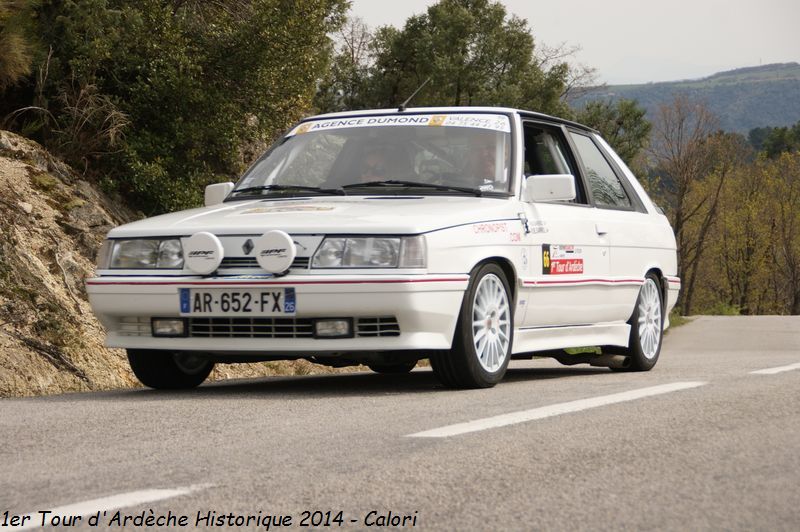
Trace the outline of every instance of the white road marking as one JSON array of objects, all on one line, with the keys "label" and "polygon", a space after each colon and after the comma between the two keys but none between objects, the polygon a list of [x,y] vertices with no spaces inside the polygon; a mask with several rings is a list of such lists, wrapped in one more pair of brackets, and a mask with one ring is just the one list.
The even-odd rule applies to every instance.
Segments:
[{"label": "white road marking", "polygon": [[406,437],[433,438],[440,438],[458,435],[511,425],[589,409],[612,404],[619,403],[672,392],[694,388],[707,384],[707,382],[677,382],[674,383],[644,388],[608,395],[562,403],[475,420],[446,426],[408,435]]},{"label": "white road marking", "polygon": [[796,363],[789,365],[778,367],[763,369],[749,372],[752,374],[770,375],[793,370],[800,369],[800,363]]},{"label": "white road marking", "polygon": [[[169,489],[151,489],[124,493],[53,508],[44,507],[39,511],[27,514],[23,517],[25,524],[21,526],[11,526],[7,527],[16,530],[27,530],[40,528],[44,526],[50,526],[50,520],[55,516],[80,516],[85,517],[94,515],[99,512],[116,510],[176,497],[209,488],[210,484],[188,486]],[[48,521],[45,525],[41,524],[43,517],[40,511],[47,511],[52,513],[47,514]],[[79,524],[86,524],[85,520]],[[111,515],[105,518],[110,519]]]}]

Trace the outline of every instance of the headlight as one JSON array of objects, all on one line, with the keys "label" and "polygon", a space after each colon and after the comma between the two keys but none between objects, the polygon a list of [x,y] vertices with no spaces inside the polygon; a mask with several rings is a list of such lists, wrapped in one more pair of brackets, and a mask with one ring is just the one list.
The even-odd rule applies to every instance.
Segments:
[{"label": "headlight", "polygon": [[311,268],[424,268],[426,264],[426,257],[424,236],[420,235],[413,237],[326,237],[314,255]]},{"label": "headlight", "polygon": [[181,240],[175,239],[161,241],[158,249],[157,268],[172,269],[182,269],[184,264]]},{"label": "headlight", "polygon": [[130,240],[119,240],[113,241],[110,263],[108,267],[112,269],[182,269],[184,264],[181,243],[179,239],[134,239]]}]

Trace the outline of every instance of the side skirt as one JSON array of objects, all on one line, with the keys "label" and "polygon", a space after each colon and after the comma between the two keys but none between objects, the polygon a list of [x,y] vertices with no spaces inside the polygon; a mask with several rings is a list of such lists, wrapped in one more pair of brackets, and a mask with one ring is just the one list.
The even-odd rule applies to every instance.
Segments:
[{"label": "side skirt", "polygon": [[526,328],[519,328],[515,330],[513,349],[513,354],[556,349],[606,345],[613,345],[627,347],[630,333],[630,325],[626,323],[612,323],[608,324],[570,326]]}]

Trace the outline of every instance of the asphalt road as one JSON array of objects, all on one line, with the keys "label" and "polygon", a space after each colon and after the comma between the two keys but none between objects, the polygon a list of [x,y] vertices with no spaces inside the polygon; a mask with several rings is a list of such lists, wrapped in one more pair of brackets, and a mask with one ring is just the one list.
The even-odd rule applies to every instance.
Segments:
[{"label": "asphalt road", "polygon": [[[266,515],[291,516],[291,526],[270,525],[270,530],[300,530],[304,511],[331,511],[328,530],[380,529],[380,515],[407,515],[405,529],[440,530],[797,530],[800,525],[800,317],[702,317],[668,333],[657,368],[645,374],[626,374],[585,366],[563,367],[550,360],[514,361],[503,383],[487,391],[446,391],[425,367],[402,377],[361,374],[243,380],[207,385],[184,394],[137,390],[0,401],[0,532],[14,515],[33,514],[25,525],[41,523],[40,509],[83,516],[74,529],[97,530],[124,523],[125,516],[163,518],[149,529],[166,528],[167,515],[186,516],[189,529],[194,527],[198,514],[233,518],[212,529],[236,529],[236,518],[252,516],[248,529],[266,530]],[[324,522],[325,514],[310,514],[306,524]],[[87,517],[102,509],[96,529]]]}]

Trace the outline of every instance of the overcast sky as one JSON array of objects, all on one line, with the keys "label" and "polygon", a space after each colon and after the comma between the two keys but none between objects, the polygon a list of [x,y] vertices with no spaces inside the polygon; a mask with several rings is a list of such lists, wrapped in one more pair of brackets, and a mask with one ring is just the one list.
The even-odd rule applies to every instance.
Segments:
[{"label": "overcast sky", "polygon": [[[650,0],[547,0],[502,0],[508,11],[528,20],[536,41],[552,46],[565,43],[582,47],[576,61],[596,68],[601,82],[613,84],[700,78],[724,70],[770,63],[800,61],[800,0],[670,0],[657,2]],[[410,15],[424,12],[436,0],[353,0],[352,14],[362,18],[371,27],[390,24],[400,28]]]}]

